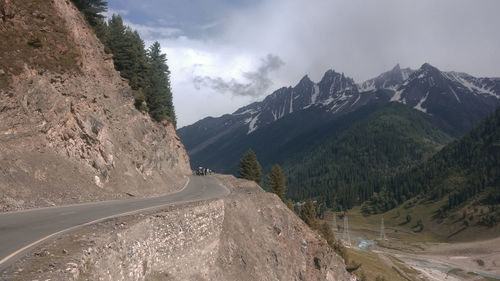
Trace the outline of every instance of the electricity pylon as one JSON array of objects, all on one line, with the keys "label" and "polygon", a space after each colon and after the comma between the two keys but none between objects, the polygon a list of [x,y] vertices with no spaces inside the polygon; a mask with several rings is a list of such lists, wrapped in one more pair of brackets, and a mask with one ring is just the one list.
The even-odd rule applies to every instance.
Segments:
[{"label": "electricity pylon", "polygon": [[348,218],[345,214],[344,219],[344,230],[343,235],[345,240],[346,238],[346,245],[350,246],[351,245],[349,232],[348,229]]},{"label": "electricity pylon", "polygon": [[385,232],[384,222],[384,218],[382,216],[381,225],[380,236],[380,240],[387,240]]},{"label": "electricity pylon", "polygon": [[336,215],[337,214],[333,213],[333,223],[332,227],[334,232],[338,232],[338,228],[336,219]]}]

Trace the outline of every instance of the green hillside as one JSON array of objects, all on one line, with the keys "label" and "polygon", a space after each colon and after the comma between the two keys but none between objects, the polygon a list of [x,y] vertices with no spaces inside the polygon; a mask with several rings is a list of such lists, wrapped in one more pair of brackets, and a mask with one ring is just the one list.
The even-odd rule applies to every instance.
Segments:
[{"label": "green hillside", "polygon": [[389,103],[370,113],[332,137],[326,138],[312,147],[287,160],[283,166],[288,176],[289,196],[296,200],[312,197],[318,197],[325,202],[328,207],[349,208],[372,197],[373,192],[378,191],[379,182],[384,177],[411,166],[424,159],[431,156],[452,139],[432,124],[425,114],[396,103]]},{"label": "green hillside", "polygon": [[[469,133],[460,139],[451,143],[431,158],[417,166],[401,172],[386,180],[380,187],[382,191],[369,202],[364,208],[365,213],[376,213],[388,210],[410,198],[420,195],[419,201],[431,202],[444,200],[444,204],[434,213],[435,219],[443,219],[460,209],[461,219],[466,227],[471,223],[477,223],[489,226],[494,225],[500,221],[500,107],[495,113],[481,122]],[[468,216],[471,208],[480,216]]]}]

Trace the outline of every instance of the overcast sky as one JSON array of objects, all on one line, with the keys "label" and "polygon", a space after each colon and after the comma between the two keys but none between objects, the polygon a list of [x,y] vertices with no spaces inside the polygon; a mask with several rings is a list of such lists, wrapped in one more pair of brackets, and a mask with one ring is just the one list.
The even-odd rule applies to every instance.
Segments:
[{"label": "overcast sky", "polygon": [[208,116],[217,116],[233,112],[238,108],[254,101],[260,100],[281,86],[294,86],[306,73],[314,81],[319,81],[326,70],[333,69],[361,82],[390,69],[398,63],[403,67],[419,68],[425,61],[443,70],[466,72],[475,76],[500,76],[500,0],[294,0],[108,0],[109,13],[119,13],[132,28],[138,30],[147,45],[158,40],[167,55],[179,128]]}]

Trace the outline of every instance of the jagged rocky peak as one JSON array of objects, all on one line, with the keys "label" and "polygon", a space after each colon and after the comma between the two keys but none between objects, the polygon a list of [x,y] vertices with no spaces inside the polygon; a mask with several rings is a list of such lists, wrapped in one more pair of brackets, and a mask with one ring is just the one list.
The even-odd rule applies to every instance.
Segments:
[{"label": "jagged rocky peak", "polygon": [[345,76],[344,73],[339,73],[332,69],[328,70],[327,70],[323,76],[323,77],[319,83],[320,84],[330,84],[337,81],[340,82],[340,81],[344,82],[353,83],[354,81],[352,78],[348,77]]},{"label": "jagged rocky peak", "polygon": [[357,88],[353,78],[347,77],[342,73],[338,73],[333,70],[327,70],[318,85],[319,87],[319,101],[326,101],[337,96],[346,94],[351,95],[357,92]]},{"label": "jagged rocky peak", "polygon": [[404,81],[408,79],[411,74],[414,73],[414,70],[407,68],[401,69],[400,64],[395,65],[390,71],[385,72],[375,78],[366,81],[358,85],[359,91],[362,92],[367,92],[376,90],[381,89],[389,89],[394,90],[401,85]]},{"label": "jagged rocky peak", "polygon": [[302,85],[306,85],[313,84],[313,81],[309,78],[310,77],[306,74],[299,82],[297,85],[297,86]]},{"label": "jagged rocky peak", "polygon": [[439,71],[439,69],[438,68],[433,66],[429,63],[425,62],[427,63],[422,64],[421,68],[419,69],[425,70],[432,71],[436,72],[434,71]]},{"label": "jagged rocky peak", "polygon": [[397,64],[389,73],[388,71],[389,77],[391,80],[401,82],[405,80],[405,78],[399,64]]},{"label": "jagged rocky peak", "polygon": [[415,73],[415,76],[418,78],[423,78],[427,76],[436,76],[441,74],[441,71],[437,68],[428,63],[424,63]]}]

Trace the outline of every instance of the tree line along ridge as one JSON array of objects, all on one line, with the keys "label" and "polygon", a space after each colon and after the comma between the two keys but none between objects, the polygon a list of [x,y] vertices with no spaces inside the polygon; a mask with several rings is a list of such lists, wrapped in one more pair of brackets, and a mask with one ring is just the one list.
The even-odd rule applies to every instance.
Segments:
[{"label": "tree line along ridge", "polygon": [[155,41],[148,49],[138,32],[125,25],[120,15],[113,15],[110,19],[106,20],[102,13],[107,10],[107,2],[100,0],[72,0],[76,7],[82,12],[90,26],[93,28],[97,36],[104,45],[106,53],[112,54],[115,68],[120,74],[124,78],[128,80],[134,96],[134,104],[137,109],[143,112],[147,112],[153,119],[159,122],[172,122],[176,127],[176,118],[175,111],[172,99],[172,94],[170,82],[170,72],[165,54],[161,52],[161,47],[159,43]]}]

